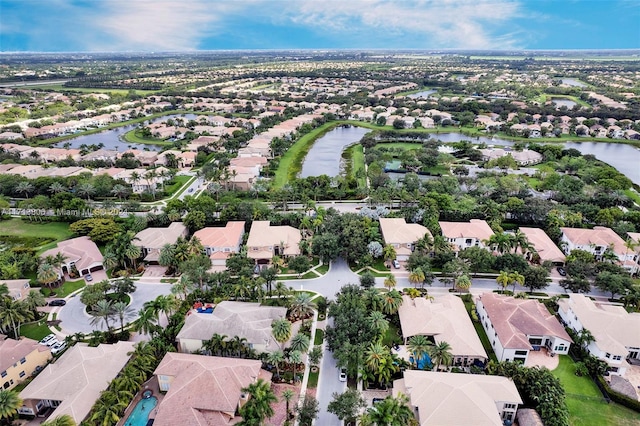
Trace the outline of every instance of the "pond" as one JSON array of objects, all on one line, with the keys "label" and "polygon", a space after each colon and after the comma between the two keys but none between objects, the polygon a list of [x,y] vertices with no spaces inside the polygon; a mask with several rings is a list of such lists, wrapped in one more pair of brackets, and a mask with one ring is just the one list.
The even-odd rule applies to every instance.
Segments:
[{"label": "pond", "polygon": [[432,94],[437,92],[438,91],[434,89],[430,89],[428,90],[422,91],[408,95],[407,97],[415,99],[418,98],[426,98],[430,96]]},{"label": "pond", "polygon": [[332,177],[340,175],[340,167],[343,149],[348,146],[357,142],[370,130],[364,128],[351,126],[347,127],[340,126],[330,131],[320,138],[316,140],[313,146],[308,153],[303,163],[300,177],[304,177],[325,175]]},{"label": "pond", "polygon": [[573,107],[578,104],[574,101],[570,99],[564,98],[552,98],[551,102],[555,104],[557,108],[559,108],[563,106],[565,106],[569,109],[573,108]]},{"label": "pond", "polygon": [[579,87],[587,87],[587,84],[584,83],[576,79],[572,78],[565,78],[561,79],[562,83],[570,86]]},{"label": "pond", "polygon": [[[97,145],[102,143],[105,149],[124,151],[130,148],[144,150],[159,151],[162,147],[158,145],[146,144],[140,144],[130,143],[121,139],[124,134],[138,127],[138,123],[120,127],[89,135],[81,136],[58,143],[53,146],[62,148],[68,142],[71,148],[80,148],[81,145]],[[187,120],[194,119],[198,116],[194,114],[188,114],[178,115],[174,114],[156,118],[149,121],[156,122],[179,117]]]}]

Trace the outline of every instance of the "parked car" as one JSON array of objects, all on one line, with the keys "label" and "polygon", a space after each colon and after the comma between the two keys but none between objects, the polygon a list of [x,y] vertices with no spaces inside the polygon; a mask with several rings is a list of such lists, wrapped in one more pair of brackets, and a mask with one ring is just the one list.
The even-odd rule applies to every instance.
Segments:
[{"label": "parked car", "polygon": [[347,381],[347,372],[345,367],[341,367],[340,370],[339,375],[339,379],[342,383],[343,382]]},{"label": "parked car", "polygon": [[49,334],[40,341],[39,344],[43,345],[47,345],[49,341],[55,340],[55,335],[53,334]]},{"label": "parked car", "polygon": [[87,282],[91,282],[93,279],[93,278],[91,274],[87,274],[85,277],[85,279]]},{"label": "parked car", "polygon": [[66,348],[66,344],[63,340],[63,342],[59,342],[51,348],[51,353],[54,355],[58,354]]},{"label": "parked car", "polygon": [[394,259],[393,262],[392,262],[395,269],[400,269],[400,264],[398,260],[396,259]]},{"label": "parked car", "polygon": [[562,276],[563,276],[563,277],[567,275],[566,270],[562,267],[558,267],[556,268],[558,273]]},{"label": "parked car", "polygon": [[56,338],[49,340],[46,344],[46,346],[51,347],[52,347],[60,343]]},{"label": "parked car", "polygon": [[62,299],[56,299],[49,302],[49,306],[62,306],[66,305],[66,301]]}]

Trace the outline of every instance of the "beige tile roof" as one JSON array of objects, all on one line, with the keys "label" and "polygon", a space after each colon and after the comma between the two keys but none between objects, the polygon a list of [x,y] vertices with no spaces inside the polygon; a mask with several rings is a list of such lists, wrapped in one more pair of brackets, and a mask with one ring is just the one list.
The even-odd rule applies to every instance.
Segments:
[{"label": "beige tile roof", "polygon": [[477,219],[472,219],[468,222],[439,222],[442,231],[442,235],[448,238],[476,238],[482,240],[488,240],[494,233],[486,221]]},{"label": "beige tile roof", "polygon": [[480,358],[488,358],[480,340],[460,298],[454,295],[447,294],[435,297],[433,301],[421,297],[412,299],[408,296],[403,296],[403,302],[398,311],[403,335],[406,338],[417,335],[433,336],[436,343],[444,341],[451,345],[451,351],[454,356],[468,356]]},{"label": "beige tile roof", "polygon": [[244,232],[245,221],[229,221],[225,227],[209,227],[196,231],[193,236],[199,239],[203,247],[237,247]]},{"label": "beige tile roof", "polygon": [[258,303],[230,301],[225,301],[217,304],[212,314],[193,313],[186,318],[184,325],[176,337],[178,341],[182,339],[195,340],[209,340],[215,334],[225,335],[229,337],[237,336],[246,338],[248,342],[258,345],[263,345],[267,342],[267,351],[274,351],[279,349],[279,345],[273,337],[271,331],[271,324],[273,320],[286,317],[287,308],[281,307],[262,306]]},{"label": "beige tile roof", "polygon": [[84,343],[78,343],[63,354],[55,363],[48,366],[19,394],[23,400],[32,399],[36,400],[47,399],[62,401],[60,405],[53,413],[53,417],[65,414],[69,415],[79,424],[87,415],[100,394],[116,376],[128,361],[130,357],[128,353],[134,349],[134,343],[121,341],[112,345],[102,344],[96,347],[90,347]]},{"label": "beige tile roof", "polygon": [[524,234],[525,234],[530,244],[532,244],[540,257],[541,261],[545,261],[548,260],[554,262],[565,262],[565,255],[542,229],[538,228],[520,227],[519,230]]},{"label": "beige tile roof", "polygon": [[83,269],[88,268],[97,264],[102,264],[103,260],[103,256],[95,243],[87,236],[78,237],[57,243],[57,247],[46,251],[39,257],[44,258],[48,256],[54,256],[60,251],[66,258],[65,263],[75,262],[76,267],[81,273]]},{"label": "beige tile roof", "polygon": [[397,244],[401,245],[396,250],[396,254],[407,255],[411,254],[411,249],[406,247],[407,244],[412,244],[427,234],[431,239],[432,236],[429,230],[425,227],[419,224],[411,223],[406,223],[405,218],[380,218],[379,221],[382,234],[385,244]]},{"label": "beige tile roof", "polygon": [[223,426],[235,423],[241,419],[234,415],[241,401],[241,389],[261,378],[269,382],[271,374],[261,369],[262,361],[243,359],[215,357],[177,353],[167,353],[155,371],[155,375],[169,376],[173,378],[169,390],[157,409],[154,425],[159,426],[194,425]]},{"label": "beige tile roof", "polygon": [[640,313],[628,313],[623,307],[597,303],[582,294],[570,294],[569,298],[563,298],[558,301],[559,306],[564,312],[568,312],[569,308],[573,311],[584,328],[588,329],[594,337],[597,345],[602,351],[617,354],[625,354],[627,347],[640,347]]},{"label": "beige tile roof", "polygon": [[187,232],[186,226],[181,222],[172,222],[169,227],[161,228],[148,228],[143,230],[136,234],[135,238],[132,242],[134,245],[150,249],[160,249],[167,244],[174,244],[180,236],[185,236]]},{"label": "beige tile roof", "polygon": [[26,297],[30,291],[29,279],[19,279],[15,280],[0,280],[0,285],[5,284],[9,291],[9,295],[14,298],[17,298],[17,294],[21,294],[20,300]]},{"label": "beige tile roof", "polygon": [[604,246],[606,247],[612,244],[614,252],[618,254],[623,254],[627,251],[624,240],[611,229],[606,227],[597,226],[592,229],[570,228],[564,227],[560,228],[564,235],[575,245],[589,245],[594,244],[597,246]]},{"label": "beige tile roof", "polygon": [[22,337],[20,340],[10,339],[3,335],[0,335],[0,372],[5,371],[15,363],[19,363],[20,360],[35,351],[43,352],[51,350],[48,347],[41,345],[36,341],[28,338]]},{"label": "beige tile roof", "polygon": [[406,370],[403,379],[394,380],[393,390],[394,396],[401,392],[409,396],[411,405],[418,408],[418,421],[421,426],[432,425],[439,426],[448,425],[501,426],[503,424],[496,406],[497,402],[504,402],[522,404],[522,400],[513,381],[505,377],[437,372]]},{"label": "beige tile roof", "polygon": [[527,336],[531,335],[540,336],[552,336],[561,338],[569,342],[573,342],[562,325],[546,308],[543,304],[536,300],[530,299],[517,299],[492,293],[483,293],[478,298],[482,303],[503,347],[511,349],[532,349]]},{"label": "beige tile roof", "polygon": [[[247,242],[248,253],[248,257],[253,258],[271,258],[273,254],[268,248],[284,243],[284,254],[288,256],[294,256],[300,254],[299,244],[301,240],[301,234],[299,230],[290,226],[271,226],[269,221],[253,221]],[[251,250],[258,247],[261,250]]]}]

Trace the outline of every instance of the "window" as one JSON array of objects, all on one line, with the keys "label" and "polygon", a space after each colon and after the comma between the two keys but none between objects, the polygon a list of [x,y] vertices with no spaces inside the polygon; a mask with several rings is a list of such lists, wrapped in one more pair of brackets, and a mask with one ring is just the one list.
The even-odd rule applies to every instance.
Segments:
[{"label": "window", "polygon": [[611,356],[611,354],[607,352],[605,355],[605,356],[608,360]]},{"label": "window", "polygon": [[7,374],[6,370],[1,373],[1,377],[3,377],[3,378],[7,376]]},{"label": "window", "polygon": [[22,358],[20,361],[21,365],[22,364],[26,363],[26,358]]},{"label": "window", "polygon": [[21,371],[19,374],[19,378],[20,376],[21,378],[25,376],[26,375],[25,371]]},{"label": "window", "polygon": [[516,352],[515,350],[515,355],[526,356],[528,352],[529,351],[523,350],[517,350]]},{"label": "window", "polygon": [[465,244],[470,245],[472,244],[472,239],[466,239],[465,242]]},{"label": "window", "polygon": [[516,404],[513,404],[507,403],[505,404],[504,405],[504,409],[514,409],[516,408]]},{"label": "window", "polygon": [[621,356],[619,355],[614,355],[613,358],[613,360],[619,361],[621,360]]}]

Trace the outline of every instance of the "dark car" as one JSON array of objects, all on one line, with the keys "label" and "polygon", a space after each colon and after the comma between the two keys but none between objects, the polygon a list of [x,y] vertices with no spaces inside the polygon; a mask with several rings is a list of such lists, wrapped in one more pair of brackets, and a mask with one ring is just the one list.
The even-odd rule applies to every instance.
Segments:
[{"label": "dark car", "polygon": [[62,306],[66,305],[66,301],[62,299],[57,299],[55,300],[51,300],[53,301],[49,302],[49,306]]},{"label": "dark car", "polygon": [[558,273],[562,276],[563,276],[563,277],[567,275],[566,270],[562,267],[558,267],[556,268]]}]

